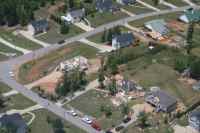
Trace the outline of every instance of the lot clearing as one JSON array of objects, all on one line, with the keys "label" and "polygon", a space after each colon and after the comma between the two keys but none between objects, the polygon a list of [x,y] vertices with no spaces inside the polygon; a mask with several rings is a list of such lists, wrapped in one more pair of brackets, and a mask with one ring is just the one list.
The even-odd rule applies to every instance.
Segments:
[{"label": "lot clearing", "polygon": [[135,3],[134,5],[123,6],[122,8],[123,8],[137,15],[140,14],[152,12],[154,11],[144,6],[139,3]]},{"label": "lot clearing", "polygon": [[[103,129],[108,129],[115,125],[115,126],[121,123],[123,118],[123,114],[121,112],[121,107],[115,107],[112,103],[110,99],[111,97],[109,96],[105,93],[101,91],[93,90],[91,90],[86,93],[78,97],[69,103],[69,105],[76,109],[77,109],[86,114],[96,118],[96,119],[102,128]],[[110,107],[112,111],[112,115],[110,117],[106,117],[104,114],[104,112],[101,112],[101,106],[108,106]],[[67,108],[68,105],[65,105],[63,106]]]},{"label": "lot clearing", "polygon": [[54,51],[49,54],[48,54],[43,57],[36,60],[31,61],[24,64],[18,68],[15,69],[19,71],[17,72],[16,73],[17,77],[16,77],[18,81],[24,84],[27,84],[37,80],[45,76],[49,73],[53,71],[58,65],[61,62],[70,58],[80,55],[90,59],[93,58],[95,58],[97,51],[97,49],[81,43],[75,42],[77,43],[69,44],[58,50]]}]

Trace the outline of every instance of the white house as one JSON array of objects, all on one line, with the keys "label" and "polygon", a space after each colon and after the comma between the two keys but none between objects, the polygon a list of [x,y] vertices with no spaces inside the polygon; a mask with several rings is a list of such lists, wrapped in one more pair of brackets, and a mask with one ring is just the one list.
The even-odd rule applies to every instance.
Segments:
[{"label": "white house", "polygon": [[191,8],[187,10],[186,10],[184,14],[179,17],[180,20],[186,23],[195,22],[200,22],[200,10],[196,10],[192,8]]},{"label": "white house", "polygon": [[80,22],[84,17],[85,13],[85,9],[79,9],[77,10],[73,10],[67,13],[66,16],[61,16],[61,19],[66,22],[69,23],[73,23]]},{"label": "white house", "polygon": [[47,20],[45,19],[41,19],[43,20],[39,20],[31,22],[32,23],[28,25],[28,31],[32,34],[30,35],[34,35],[45,32],[49,29],[49,25]]}]

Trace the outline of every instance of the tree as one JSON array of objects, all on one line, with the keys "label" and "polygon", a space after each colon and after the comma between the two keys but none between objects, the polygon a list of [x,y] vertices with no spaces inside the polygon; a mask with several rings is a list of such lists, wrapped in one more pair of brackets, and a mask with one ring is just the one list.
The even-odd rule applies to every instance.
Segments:
[{"label": "tree", "polygon": [[114,79],[113,78],[111,82],[108,86],[108,89],[111,95],[115,95],[117,92],[116,80]]},{"label": "tree", "polygon": [[161,0],[152,0],[155,6],[159,6],[158,5],[160,1]]},{"label": "tree", "polygon": [[130,113],[130,108],[127,103],[124,103],[122,106],[122,114],[127,115]]},{"label": "tree", "polygon": [[186,69],[187,69],[189,65],[189,61],[188,57],[184,56],[180,56],[176,58],[175,61],[175,68],[174,66],[175,70],[176,70],[181,73],[182,72]]},{"label": "tree", "polygon": [[101,42],[106,42],[107,40],[107,31],[105,29],[104,32],[101,38]]},{"label": "tree", "polygon": [[187,54],[190,54],[190,52],[192,48],[193,41],[193,37],[195,22],[194,24],[193,22],[189,24],[187,32],[186,42],[186,46]]},{"label": "tree", "polygon": [[101,105],[100,107],[100,111],[105,113],[106,118],[107,117],[110,117],[112,114],[112,110],[110,106]]},{"label": "tree", "polygon": [[69,33],[69,25],[64,23],[65,22],[61,23],[60,32],[61,34],[65,34]]},{"label": "tree", "polygon": [[195,79],[200,79],[200,60],[198,59],[196,60],[193,62],[192,62],[190,67],[191,69],[191,77]]},{"label": "tree", "polygon": [[104,72],[104,57],[102,57],[101,60],[101,64],[100,68],[98,72],[98,78],[99,86],[100,88],[104,88],[105,87],[104,84],[105,77]]},{"label": "tree", "polygon": [[148,116],[147,115],[145,112],[140,112],[138,119],[139,121],[139,125],[142,127],[140,128],[145,128],[147,125]]}]

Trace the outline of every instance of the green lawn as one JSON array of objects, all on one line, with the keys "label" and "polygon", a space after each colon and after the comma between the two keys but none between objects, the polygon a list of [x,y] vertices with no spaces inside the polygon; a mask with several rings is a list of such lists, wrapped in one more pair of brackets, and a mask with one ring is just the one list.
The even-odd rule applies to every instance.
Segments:
[{"label": "green lawn", "polygon": [[167,124],[164,123],[164,116],[161,115],[163,114],[158,114],[154,115],[148,115],[148,118],[147,123],[150,125],[148,126],[142,131],[140,127],[139,127],[137,123],[140,121],[138,121],[135,123],[133,123],[127,127],[127,128],[122,131],[122,133],[173,133],[173,129]]},{"label": "green lawn", "polygon": [[12,89],[10,87],[2,82],[0,82],[0,93],[4,93],[10,91]]},{"label": "green lawn", "polygon": [[84,56],[88,58],[95,58],[97,51],[97,49],[82,43],[76,42],[77,43],[70,44],[63,47],[57,50],[50,53],[43,57],[33,61],[28,62],[24,64],[19,68],[19,72],[18,76],[19,82],[26,84],[38,79],[44,76],[48,73],[55,69],[59,63],[70,58],[80,55]]},{"label": "green lawn", "polygon": [[[112,127],[113,125],[117,125],[122,122],[123,115],[120,110],[122,108],[118,107],[114,107],[110,100],[110,96],[106,96],[105,93],[94,90],[92,90],[82,95],[69,103],[71,106],[75,108],[88,115],[90,115],[96,118],[99,123],[103,129],[108,129]],[[109,119],[105,117],[103,112],[100,111],[101,105],[108,106],[110,106],[112,111],[112,114]],[[67,107],[67,105],[64,106]]]},{"label": "green lawn", "polygon": [[169,21],[173,20],[177,20],[178,18],[182,13],[183,12],[178,12],[174,13],[171,13],[163,15],[160,15],[149,17],[142,19],[130,22],[129,24],[136,27],[142,27],[143,26],[145,22],[150,21],[156,19],[163,19],[168,22]]},{"label": "green lawn", "polygon": [[155,7],[156,8],[164,10],[166,9],[170,9],[171,8],[162,4],[157,4],[159,5],[155,6],[153,0],[142,0],[142,1],[151,5]]},{"label": "green lawn", "polygon": [[21,55],[22,53],[18,51],[7,46],[1,43],[0,44],[0,52],[9,53],[16,53],[17,55]]},{"label": "green lawn", "polygon": [[123,6],[123,8],[135,14],[140,14],[153,12],[154,11],[144,6],[139,3],[137,3],[131,6],[127,5],[129,6]]},{"label": "green lawn", "polygon": [[33,50],[41,48],[42,46],[31,41],[27,39],[21,35],[20,34],[16,35],[14,34],[12,30],[6,31],[8,30],[4,30],[3,28],[0,28],[0,37],[1,37],[11,43],[19,47],[24,48],[29,50]]},{"label": "green lawn", "polygon": [[179,7],[183,6],[187,6],[189,5],[182,0],[168,0],[168,2],[173,4]]},{"label": "green lawn", "polygon": [[21,110],[29,107],[35,105],[35,103],[22,95],[23,94],[18,94],[8,97],[5,103],[6,107],[5,105],[5,108],[0,109],[0,112],[9,111],[7,110],[16,109]]},{"label": "green lawn", "polygon": [[[52,130],[52,125],[47,122],[47,118],[48,116],[53,119],[58,119],[59,117],[50,112],[46,110],[42,109],[43,110],[38,110],[33,112],[36,116],[36,118],[30,126],[31,132],[29,133],[54,133],[53,128]],[[70,123],[65,121],[63,121],[64,123],[64,128],[66,133],[84,133],[86,132],[82,130],[77,127],[76,127]]]},{"label": "green lawn", "polygon": [[117,13],[113,14],[111,12],[107,12],[101,13],[97,12],[93,15],[91,15],[87,16],[87,18],[90,22],[92,27],[96,27],[110,22],[121,19],[127,17],[128,17],[128,15],[124,13],[120,12],[115,12]]},{"label": "green lawn", "polygon": [[56,23],[52,21],[49,22],[50,28],[47,32],[47,33],[41,35],[37,37],[36,38],[45,42],[47,42],[51,44],[53,44],[57,43],[62,40],[64,40],[70,37],[75,36],[79,34],[84,32],[83,30],[73,25],[70,25],[69,28],[69,33],[64,35],[62,34],[60,34],[60,25],[59,25]]}]

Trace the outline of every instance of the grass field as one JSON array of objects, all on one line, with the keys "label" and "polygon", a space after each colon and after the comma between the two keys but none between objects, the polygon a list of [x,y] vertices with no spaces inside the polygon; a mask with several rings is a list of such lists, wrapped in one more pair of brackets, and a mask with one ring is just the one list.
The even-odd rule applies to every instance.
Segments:
[{"label": "grass field", "polygon": [[27,39],[21,35],[20,34],[16,35],[14,35],[12,30],[7,31],[2,28],[0,28],[0,37],[1,37],[7,41],[19,47],[24,48],[29,50],[33,50],[41,48],[42,46],[31,41]]},{"label": "grass field", "polygon": [[21,110],[29,107],[35,105],[35,103],[27,98],[20,94],[17,94],[9,97],[8,98],[5,103],[6,107],[5,105],[5,108],[0,109],[0,112],[9,111],[7,110],[16,109]]},{"label": "grass field", "polygon": [[32,61],[26,63],[22,65],[19,69],[18,78],[19,82],[24,83],[29,83],[32,81],[34,81],[44,76],[48,73],[55,69],[58,64],[63,61],[70,58],[80,55],[84,56],[88,58],[95,58],[97,51],[97,49],[81,43],[75,42],[77,43],[70,44],[61,48],[58,50],[54,51],[39,59]]},{"label": "grass field", "polygon": [[[123,114],[121,112],[121,108],[119,107],[114,107],[110,100],[110,99],[109,95],[107,98],[105,95],[105,93],[94,90],[92,90],[82,95],[69,103],[71,106],[75,108],[88,115],[90,115],[96,118],[99,123],[103,129],[108,129],[112,127],[113,125],[117,125],[121,122],[123,118]],[[104,114],[100,109],[102,105],[106,106],[110,106],[112,111],[112,114],[109,119],[105,117]],[[66,107],[68,106],[66,105],[65,105]]]},{"label": "grass field", "polygon": [[163,15],[160,15],[149,17],[142,19],[131,22],[129,24],[135,27],[142,27],[143,26],[145,22],[150,21],[156,19],[163,19],[168,22],[169,21],[173,20],[177,20],[178,18],[182,13],[183,12],[178,12],[174,13],[171,13]]},{"label": "grass field", "polygon": [[0,44],[0,52],[9,53],[16,53],[17,55],[21,55],[22,53],[18,51],[7,46],[1,43]]},{"label": "grass field", "polygon": [[168,0],[168,2],[173,4],[179,7],[183,6],[187,6],[189,5],[182,0]]},{"label": "grass field", "polygon": [[135,14],[140,14],[153,12],[154,11],[144,6],[139,3],[137,3],[131,6],[127,5],[129,6],[123,6],[123,8]]},{"label": "grass field", "polygon": [[36,38],[45,42],[49,42],[47,43],[54,44],[60,42],[58,41],[64,40],[68,38],[79,34],[84,32],[83,30],[73,25],[70,25],[69,28],[69,33],[64,35],[62,34],[60,34],[60,25],[59,25],[56,23],[52,21],[49,22],[50,28],[47,32],[47,33],[44,34],[37,37]]},{"label": "grass field", "polygon": [[11,88],[2,82],[0,82],[0,94],[3,93],[7,92],[11,90]]},{"label": "grass field", "polygon": [[107,12],[101,13],[97,12],[93,15],[95,16],[88,15],[90,16],[87,16],[87,18],[90,22],[92,27],[96,27],[110,22],[121,19],[122,18],[124,18],[128,16],[129,15],[125,15],[127,14],[120,12],[116,12],[115,14],[109,13],[111,12]]},{"label": "grass field", "polygon": [[155,6],[153,0],[142,0],[142,1],[151,5],[159,9],[164,9],[162,10],[166,9],[170,9],[171,8],[162,4],[157,4],[159,5]]},{"label": "grass field", "polygon": [[[38,110],[33,112],[36,116],[36,118],[30,126],[31,131],[29,132],[32,133],[54,133],[53,128],[52,130],[52,125],[47,122],[47,118],[48,116],[53,119],[58,119],[59,117],[50,112],[46,110],[42,109],[43,110]],[[65,132],[68,133],[84,133],[86,132],[82,130],[69,123],[65,121],[63,121],[64,125]]]}]

